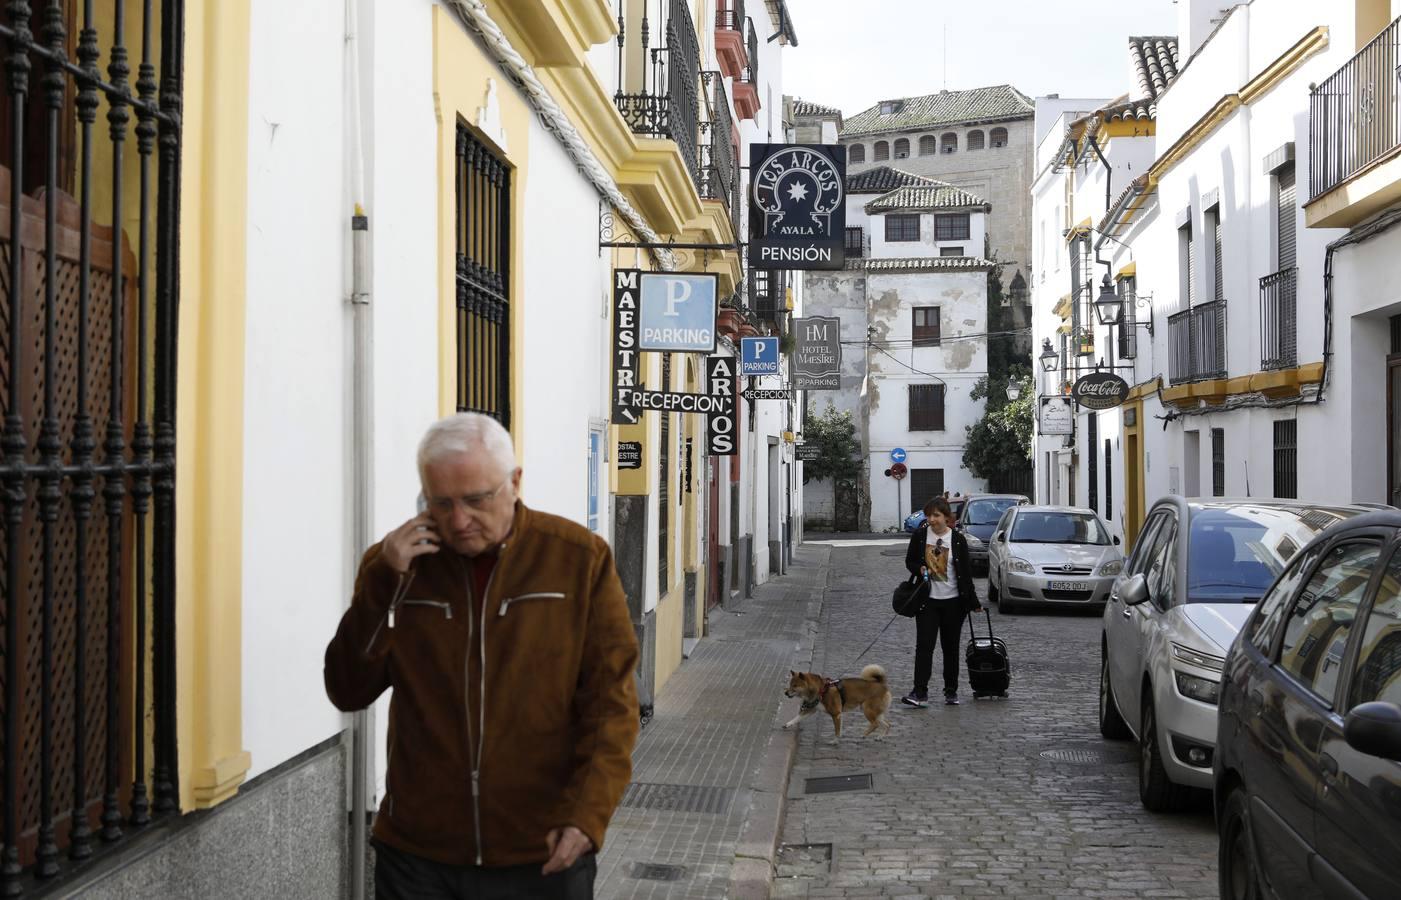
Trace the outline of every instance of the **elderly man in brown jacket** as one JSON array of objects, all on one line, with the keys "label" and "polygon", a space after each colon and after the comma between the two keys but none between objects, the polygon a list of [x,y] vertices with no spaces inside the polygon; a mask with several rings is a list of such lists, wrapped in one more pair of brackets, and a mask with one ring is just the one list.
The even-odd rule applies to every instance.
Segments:
[{"label": "elderly man in brown jacket", "polygon": [[521,477],[509,433],[490,417],[461,413],[433,424],[420,444],[418,461],[426,509],[365,552],[352,602],[326,652],[325,678],[328,697],[343,711],[365,708],[391,686],[387,789],[374,824],[377,896],[383,900],[453,898],[592,897],[595,854],[631,774],[630,754],[640,725],[634,671],[640,653],[608,543],[572,521],[530,510],[517,499]]}]

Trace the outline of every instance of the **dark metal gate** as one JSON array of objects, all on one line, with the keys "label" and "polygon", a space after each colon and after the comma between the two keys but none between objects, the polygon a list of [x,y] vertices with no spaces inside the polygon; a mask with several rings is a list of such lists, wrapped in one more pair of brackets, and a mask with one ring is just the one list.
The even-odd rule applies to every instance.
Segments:
[{"label": "dark metal gate", "polygon": [[853,480],[837,480],[834,484],[834,499],[833,530],[839,532],[853,532],[859,529],[859,494],[857,482]]},{"label": "dark metal gate", "polygon": [[3,538],[0,542],[0,612],[4,619],[3,760],[3,847],[0,851],[0,895],[17,896],[34,882],[60,874],[67,860],[83,860],[178,806],[175,723],[174,544],[175,381],[177,340],[180,124],[184,21],[182,0],[118,0],[98,13],[92,0],[7,1],[0,16],[5,88],[0,104],[0,377]]}]

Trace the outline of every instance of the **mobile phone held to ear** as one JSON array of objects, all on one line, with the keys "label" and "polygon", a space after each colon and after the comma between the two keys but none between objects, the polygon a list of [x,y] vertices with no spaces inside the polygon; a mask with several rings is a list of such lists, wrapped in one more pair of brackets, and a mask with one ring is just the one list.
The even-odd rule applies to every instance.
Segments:
[{"label": "mobile phone held to ear", "polygon": [[428,502],[424,494],[421,491],[417,497],[416,504],[417,513],[422,514],[428,512]]}]

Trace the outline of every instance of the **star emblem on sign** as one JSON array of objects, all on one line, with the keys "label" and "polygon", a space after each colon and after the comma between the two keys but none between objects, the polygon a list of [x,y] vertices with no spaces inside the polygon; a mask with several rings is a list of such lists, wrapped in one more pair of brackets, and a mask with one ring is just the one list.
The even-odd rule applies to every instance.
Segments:
[{"label": "star emblem on sign", "polygon": [[787,192],[790,198],[795,201],[801,201],[807,197],[808,193],[807,189],[802,183],[793,183]]}]

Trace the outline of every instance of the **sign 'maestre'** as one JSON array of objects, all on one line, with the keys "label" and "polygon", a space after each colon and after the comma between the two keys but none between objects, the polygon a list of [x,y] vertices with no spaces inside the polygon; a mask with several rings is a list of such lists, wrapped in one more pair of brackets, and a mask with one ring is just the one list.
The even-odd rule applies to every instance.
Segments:
[{"label": "sign 'maestre'", "polygon": [[753,144],[750,148],[751,193],[749,259],[752,268],[774,270],[818,270],[841,269],[844,264],[846,147],[839,145],[792,144]]},{"label": "sign 'maestre'", "polygon": [[629,401],[630,392],[638,387],[637,372],[638,309],[641,269],[619,269],[614,271],[613,347],[612,352],[613,376],[611,421],[615,424],[638,424],[642,418],[632,407]]},{"label": "sign 'maestre'", "polygon": [[1072,396],[1081,407],[1091,410],[1105,410],[1117,407],[1126,400],[1130,389],[1126,381],[1113,373],[1105,372],[1091,372],[1078,379],[1072,387]]}]

